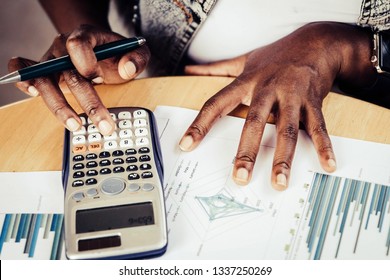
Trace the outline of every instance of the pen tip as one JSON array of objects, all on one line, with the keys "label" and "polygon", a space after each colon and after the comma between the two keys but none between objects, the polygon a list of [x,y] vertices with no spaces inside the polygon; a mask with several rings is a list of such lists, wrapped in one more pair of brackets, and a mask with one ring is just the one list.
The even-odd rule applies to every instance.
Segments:
[{"label": "pen tip", "polygon": [[0,85],[3,84],[13,83],[21,81],[21,77],[18,71],[17,71],[10,73],[2,77],[0,77]]}]

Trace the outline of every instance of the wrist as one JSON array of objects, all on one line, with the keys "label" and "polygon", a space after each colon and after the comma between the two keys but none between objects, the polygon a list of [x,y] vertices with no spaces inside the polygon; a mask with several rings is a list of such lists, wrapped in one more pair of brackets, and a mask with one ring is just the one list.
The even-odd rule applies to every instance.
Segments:
[{"label": "wrist", "polygon": [[367,88],[375,84],[378,75],[372,62],[373,47],[372,34],[371,30],[363,28],[357,26],[347,25],[344,24],[344,26],[340,27],[340,33],[336,38],[338,46],[337,46],[340,56],[340,69],[336,79],[351,88]]}]

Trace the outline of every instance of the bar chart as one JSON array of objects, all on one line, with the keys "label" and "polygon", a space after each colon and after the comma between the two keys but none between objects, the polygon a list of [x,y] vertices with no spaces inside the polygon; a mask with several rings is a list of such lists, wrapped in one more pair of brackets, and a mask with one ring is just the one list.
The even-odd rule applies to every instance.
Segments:
[{"label": "bar chart", "polygon": [[306,204],[292,248],[290,258],[297,259],[386,259],[390,258],[390,186],[318,173],[313,173],[313,180],[308,186],[310,190]]},{"label": "bar chart", "polygon": [[0,237],[0,259],[49,259],[53,260],[57,259],[61,259],[63,243],[62,229],[63,225],[63,214],[45,214],[23,213],[9,213],[5,214],[0,214],[0,226],[1,230]]}]

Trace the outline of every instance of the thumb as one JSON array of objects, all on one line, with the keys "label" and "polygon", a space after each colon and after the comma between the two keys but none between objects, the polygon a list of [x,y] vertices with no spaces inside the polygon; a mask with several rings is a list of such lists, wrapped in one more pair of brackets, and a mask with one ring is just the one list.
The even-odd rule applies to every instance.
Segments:
[{"label": "thumb", "polygon": [[243,55],[238,57],[231,59],[219,61],[207,64],[199,65],[187,65],[184,70],[186,75],[216,76],[221,76],[236,77],[240,75],[243,71],[246,62],[247,56]]}]

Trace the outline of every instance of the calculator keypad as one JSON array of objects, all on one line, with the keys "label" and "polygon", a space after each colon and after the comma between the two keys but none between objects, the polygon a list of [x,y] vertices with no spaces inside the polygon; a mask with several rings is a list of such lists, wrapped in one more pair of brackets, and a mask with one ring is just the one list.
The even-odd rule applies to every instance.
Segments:
[{"label": "calculator keypad", "polygon": [[140,109],[135,110],[127,111],[111,112],[111,116],[116,123],[116,128],[112,135],[108,136],[104,136],[100,134],[96,126],[88,119],[82,117],[83,125],[79,131],[71,133],[71,160],[70,173],[71,187],[81,189],[73,195],[73,199],[78,202],[88,197],[96,197],[101,193],[108,195],[116,195],[122,192],[126,189],[130,192],[145,191],[153,191],[154,185],[146,181],[142,185],[140,182],[132,183],[136,180],[145,180],[155,177],[154,165],[152,161],[151,133],[149,123],[149,117],[147,111]]}]

